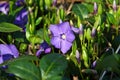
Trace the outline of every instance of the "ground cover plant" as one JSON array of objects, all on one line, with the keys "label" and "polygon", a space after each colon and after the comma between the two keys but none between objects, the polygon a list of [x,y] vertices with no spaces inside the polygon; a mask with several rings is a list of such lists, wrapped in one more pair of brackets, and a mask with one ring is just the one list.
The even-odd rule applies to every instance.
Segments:
[{"label": "ground cover plant", "polygon": [[120,0],[0,0],[0,80],[120,80]]}]

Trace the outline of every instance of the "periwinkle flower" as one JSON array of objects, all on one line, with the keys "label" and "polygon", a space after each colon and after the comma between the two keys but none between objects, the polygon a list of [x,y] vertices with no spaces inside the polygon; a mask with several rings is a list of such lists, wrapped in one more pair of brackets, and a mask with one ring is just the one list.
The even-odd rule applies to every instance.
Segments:
[{"label": "periwinkle flower", "polygon": [[98,3],[94,2],[94,14],[97,14],[98,10],[97,4]]},{"label": "periwinkle flower", "polygon": [[81,23],[79,28],[77,28],[72,26],[71,28],[74,33],[82,35],[84,34],[84,30],[82,25]]},{"label": "periwinkle flower", "polygon": [[74,27],[72,26],[71,28],[74,33],[78,34],[80,32],[79,28]]},{"label": "periwinkle flower", "polygon": [[96,28],[93,28],[91,34],[92,37],[95,37],[97,32]]},{"label": "periwinkle flower", "polygon": [[24,29],[22,30],[26,29],[25,28],[26,23],[27,25],[28,19],[28,12],[26,8],[23,8],[16,16],[15,21],[14,19],[14,24],[19,26]]},{"label": "periwinkle flower", "polygon": [[46,41],[44,41],[40,46],[39,50],[36,52],[36,56],[38,56],[39,57],[42,52],[46,53],[46,54],[51,52],[51,48],[50,47]]},{"label": "periwinkle flower", "polygon": [[23,5],[25,2],[24,0],[17,0],[15,4],[15,5],[19,7]]},{"label": "periwinkle flower", "polygon": [[61,23],[57,25],[52,25],[51,23],[49,30],[50,28],[50,30],[52,34],[51,44],[55,46],[55,48],[57,48],[61,50],[64,55],[69,49],[70,51],[70,49],[72,45],[73,40],[74,42],[75,37],[70,26],[69,22],[64,22],[62,23]]},{"label": "periwinkle flower", "polygon": [[113,0],[113,11],[117,12],[116,11],[117,9],[116,0]]},{"label": "periwinkle flower", "polygon": [[0,5],[0,12],[1,12],[7,15],[9,11],[9,3],[7,2],[1,2]]},{"label": "periwinkle flower", "polygon": [[19,55],[19,53],[16,47],[14,46],[16,45],[10,44],[11,45],[4,44],[0,44],[0,64],[7,60],[9,60],[13,58],[17,58]]}]

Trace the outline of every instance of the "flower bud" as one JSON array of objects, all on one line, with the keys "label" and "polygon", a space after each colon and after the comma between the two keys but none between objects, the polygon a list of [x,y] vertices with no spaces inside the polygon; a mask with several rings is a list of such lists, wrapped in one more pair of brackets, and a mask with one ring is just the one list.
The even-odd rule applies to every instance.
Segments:
[{"label": "flower bud", "polygon": [[79,34],[82,35],[84,34],[84,30],[82,24],[80,24],[79,30]]},{"label": "flower bud", "polygon": [[79,64],[80,62],[80,54],[78,50],[76,50],[76,58],[78,62]]},{"label": "flower bud", "polygon": [[52,5],[55,6],[57,5],[57,0],[53,0]]},{"label": "flower bud", "polygon": [[96,61],[97,63],[96,59],[92,64],[92,67],[95,68],[96,66]]},{"label": "flower bud", "polygon": [[116,0],[113,0],[113,11],[117,12],[116,11],[117,9]]},{"label": "flower bud", "polygon": [[93,28],[91,34],[92,37],[95,37],[97,32],[96,28]]},{"label": "flower bud", "polygon": [[94,14],[97,14],[98,9],[97,4],[98,3],[94,2]]}]

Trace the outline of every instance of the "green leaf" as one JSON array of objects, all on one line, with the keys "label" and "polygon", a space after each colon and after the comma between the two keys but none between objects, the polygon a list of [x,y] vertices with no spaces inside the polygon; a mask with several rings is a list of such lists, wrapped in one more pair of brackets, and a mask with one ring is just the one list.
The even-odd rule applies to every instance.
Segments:
[{"label": "green leaf", "polygon": [[21,28],[13,24],[5,22],[1,22],[0,25],[0,32],[13,32],[21,30]]},{"label": "green leaf", "polygon": [[20,56],[19,58],[15,58],[7,61],[2,64],[0,64],[0,66],[7,65],[14,63],[16,61],[38,61],[39,59],[35,56],[27,55],[23,55],[25,56]]},{"label": "green leaf", "polygon": [[107,17],[110,23],[115,24],[116,22],[114,21],[116,21],[114,16],[112,14],[108,13],[107,13]]},{"label": "green leaf", "polygon": [[67,67],[67,61],[65,57],[59,54],[54,54],[56,53],[52,54],[49,54],[43,57],[40,61],[40,68],[42,75],[42,80],[62,80],[62,77],[64,72]]},{"label": "green leaf", "polygon": [[23,60],[19,60],[21,61],[15,61],[11,64],[7,66],[9,66],[7,71],[10,73],[11,73],[23,79],[28,80],[41,80],[41,77],[39,69],[31,62]]},{"label": "green leaf", "polygon": [[39,17],[36,21],[35,25],[37,25],[35,26],[39,25],[42,19],[42,17]]},{"label": "green leaf", "polygon": [[120,66],[119,63],[120,65],[120,55],[118,54],[113,54],[108,56],[107,56],[103,58],[103,57],[98,60],[97,62],[96,69],[99,71],[107,70],[115,72],[119,74],[120,74],[120,68],[119,70]]},{"label": "green leaf", "polygon": [[74,5],[73,6],[72,11],[82,19],[85,18],[89,17],[88,16],[88,12],[89,14],[88,10],[89,11],[87,7],[83,4],[76,4]]}]

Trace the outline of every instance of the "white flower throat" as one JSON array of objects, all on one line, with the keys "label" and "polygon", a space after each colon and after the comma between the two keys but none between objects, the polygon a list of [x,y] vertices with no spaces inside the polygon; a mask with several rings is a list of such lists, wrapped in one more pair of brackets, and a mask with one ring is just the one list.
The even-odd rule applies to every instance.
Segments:
[{"label": "white flower throat", "polygon": [[64,34],[63,33],[61,37],[63,38],[61,39],[66,39],[66,35]]}]

